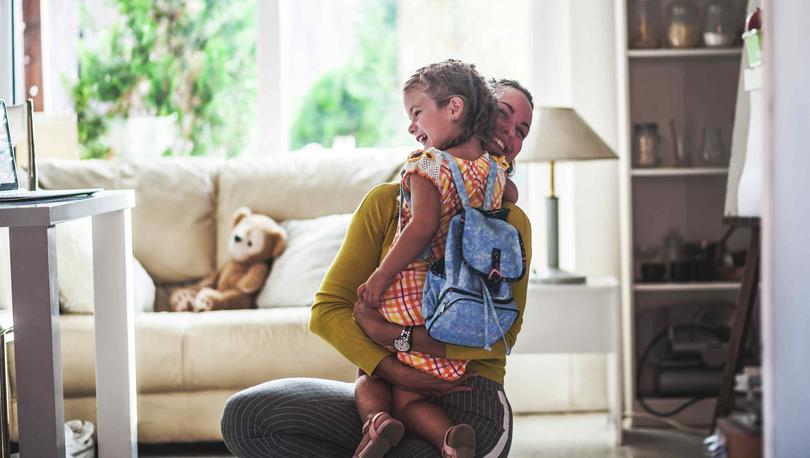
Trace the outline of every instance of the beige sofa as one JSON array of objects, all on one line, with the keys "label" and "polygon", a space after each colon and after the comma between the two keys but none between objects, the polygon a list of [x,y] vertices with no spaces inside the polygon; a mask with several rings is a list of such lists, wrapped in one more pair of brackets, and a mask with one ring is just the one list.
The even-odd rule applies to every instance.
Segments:
[{"label": "beige sofa", "polygon": [[[365,193],[375,185],[397,178],[405,151],[302,152],[225,161],[193,158],[167,159],[140,164],[105,161],[67,161],[42,164],[38,173],[45,188],[101,187],[108,189],[135,188],[137,205],[132,215],[134,253],[158,287],[156,310],[166,309],[165,299],[171,287],[193,281],[213,271],[227,256],[225,240],[229,232],[229,216],[238,206],[248,206],[279,221],[311,219],[325,215],[352,213]],[[238,390],[273,379],[301,376],[353,380],[356,369],[332,348],[308,330],[309,306],[199,313],[138,313],[135,320],[138,399],[138,441],[149,443],[221,440],[219,421],[226,399]],[[93,316],[63,313],[60,319],[66,419],[79,418],[95,421]]]}]

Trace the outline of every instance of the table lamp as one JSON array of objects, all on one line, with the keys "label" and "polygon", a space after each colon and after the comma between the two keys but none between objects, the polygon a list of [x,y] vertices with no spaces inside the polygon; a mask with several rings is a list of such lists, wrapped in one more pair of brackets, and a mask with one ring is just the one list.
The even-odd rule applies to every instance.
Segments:
[{"label": "table lamp", "polygon": [[554,164],[558,161],[593,160],[600,159],[619,159],[613,151],[572,108],[558,107],[541,107],[536,114],[532,136],[534,140],[515,159],[520,162],[550,162],[550,193],[546,199],[547,235],[548,260],[547,266],[538,277],[533,277],[532,281],[553,284],[576,284],[585,282],[585,277],[569,273],[559,268],[558,223],[558,198],[555,194]]}]

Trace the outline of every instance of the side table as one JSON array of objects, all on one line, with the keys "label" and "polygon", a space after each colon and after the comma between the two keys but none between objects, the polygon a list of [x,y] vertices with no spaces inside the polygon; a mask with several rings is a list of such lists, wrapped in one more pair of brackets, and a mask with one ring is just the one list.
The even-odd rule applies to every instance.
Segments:
[{"label": "side table", "polygon": [[617,279],[611,277],[599,278],[588,278],[587,283],[575,285],[555,285],[530,282],[521,329],[512,353],[607,353],[607,390],[610,422],[615,431],[615,444],[622,444],[622,372],[620,291]]},{"label": "side table", "polygon": [[134,192],[130,190],[99,192],[92,196],[26,202],[0,203],[0,227],[9,227],[13,319],[14,323],[20,454],[32,457],[65,457],[63,386],[59,322],[59,308],[54,225],[79,218],[93,217],[93,269],[94,281],[96,368],[96,388],[99,456],[114,457],[137,456],[137,427],[132,280],[131,208],[135,206]]}]

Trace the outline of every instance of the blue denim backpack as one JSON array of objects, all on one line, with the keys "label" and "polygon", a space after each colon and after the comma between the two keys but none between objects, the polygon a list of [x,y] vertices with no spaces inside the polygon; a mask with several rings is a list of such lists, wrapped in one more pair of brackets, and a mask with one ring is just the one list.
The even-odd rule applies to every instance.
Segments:
[{"label": "blue denim backpack", "polygon": [[[497,163],[490,157],[490,172],[487,179],[484,209],[471,207],[460,169],[452,157],[448,158],[443,156],[451,168],[455,186],[464,207],[450,220],[444,258],[434,262],[426,276],[423,297],[423,315],[428,333],[433,339],[451,344],[489,349],[499,339],[503,339],[506,345],[505,333],[517,318],[519,311],[511,292],[510,284],[522,278],[525,272],[525,254],[521,236],[515,227],[505,221],[508,209],[492,210],[491,205],[497,174]],[[510,351],[507,343],[505,350]]]}]

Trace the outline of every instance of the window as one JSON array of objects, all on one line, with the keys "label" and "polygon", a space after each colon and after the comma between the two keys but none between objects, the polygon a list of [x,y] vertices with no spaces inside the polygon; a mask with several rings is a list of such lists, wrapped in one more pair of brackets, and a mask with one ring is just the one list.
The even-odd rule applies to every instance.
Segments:
[{"label": "window", "polygon": [[414,144],[405,131],[408,123],[401,104],[401,85],[410,74],[421,66],[447,58],[456,58],[475,63],[482,73],[489,76],[516,79],[527,83],[531,62],[529,50],[529,0],[507,0],[495,3],[482,0],[315,0],[298,0],[281,6],[282,31],[288,35],[282,42],[287,48],[277,64],[285,69],[281,76],[287,98],[285,112],[278,117],[289,123],[289,148],[295,150],[313,142],[325,147],[346,143],[360,147],[377,147]]},{"label": "window", "polygon": [[79,139],[86,157],[104,157],[112,153],[127,156],[142,155],[204,155],[235,156],[251,143],[255,132],[256,94],[256,42],[255,1],[212,1],[192,0],[181,2],[166,0],[151,2],[120,0],[104,3],[97,0],[85,0],[81,7],[78,77],[69,90],[79,120]]},{"label": "window", "polygon": [[528,84],[531,62],[528,0],[324,0],[156,0],[150,3],[136,0],[53,0],[41,3],[41,96],[45,112],[76,112],[82,157],[149,157],[163,155],[210,155],[230,157],[256,149],[262,153],[301,149],[309,145],[326,148],[337,146],[380,147],[415,144],[406,131],[408,122],[401,105],[401,84],[416,68],[450,57],[475,63],[486,76],[513,78]]}]

